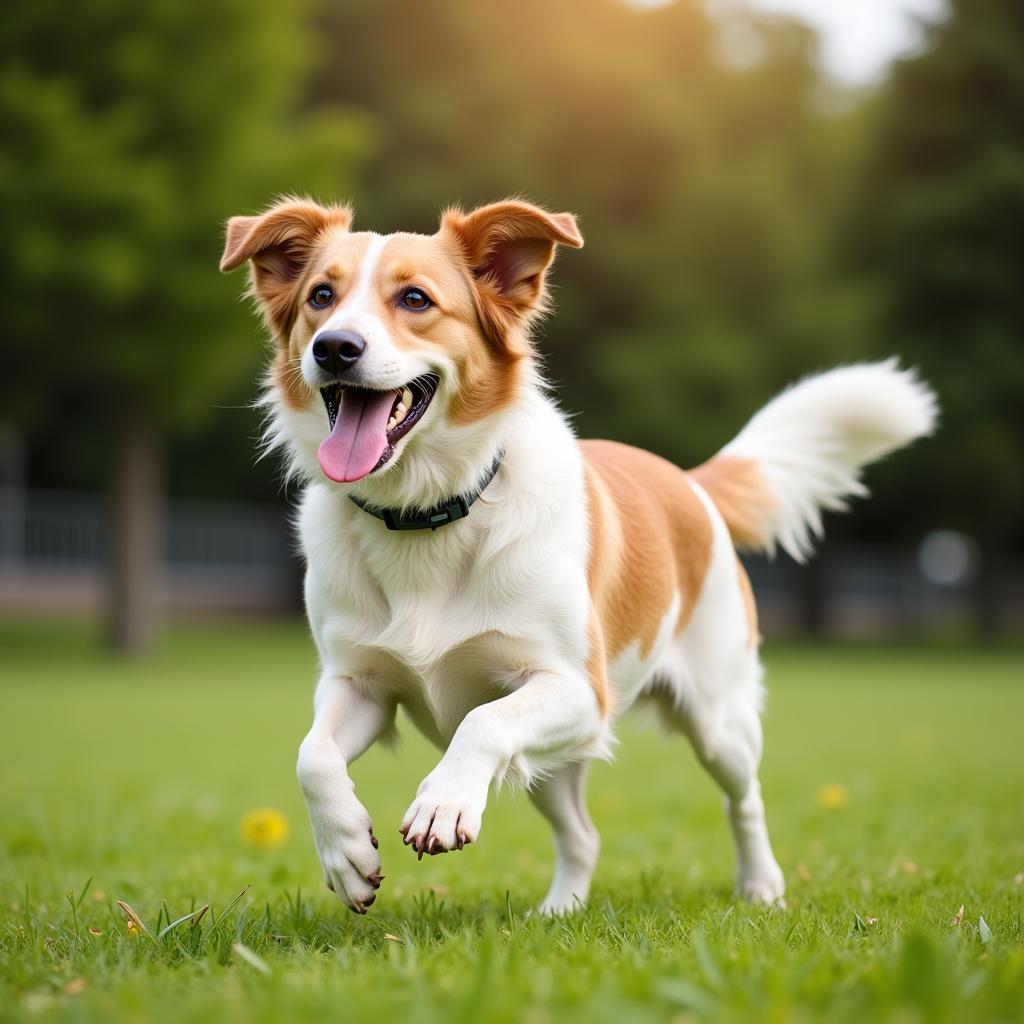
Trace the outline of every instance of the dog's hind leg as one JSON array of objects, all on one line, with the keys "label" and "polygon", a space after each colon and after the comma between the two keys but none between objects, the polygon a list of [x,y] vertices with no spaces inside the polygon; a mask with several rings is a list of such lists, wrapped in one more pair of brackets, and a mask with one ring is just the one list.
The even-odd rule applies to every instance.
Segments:
[{"label": "dog's hind leg", "polygon": [[591,879],[598,857],[600,844],[599,835],[587,812],[585,795],[588,762],[576,762],[559,769],[551,776],[537,783],[529,792],[533,803],[551,825],[554,833],[556,856],[555,873],[548,892],[539,909],[542,914],[564,913],[584,905],[588,897]]},{"label": "dog's hind leg", "polygon": [[699,760],[725,793],[725,809],[733,834],[737,850],[736,894],[753,903],[768,904],[781,903],[784,891],[784,877],[771,848],[758,776],[763,740],[759,711],[755,703],[735,698],[725,706],[716,708],[713,718],[682,714],[678,720],[690,739]]},{"label": "dog's hind leg", "polygon": [[755,609],[746,576],[737,559],[722,516],[700,490],[712,520],[715,535],[711,559],[698,602],[683,633],[665,653],[658,676],[669,719],[687,734],[700,761],[725,793],[725,808],[737,848],[736,893],[751,902],[772,904],[781,901],[785,882],[770,845],[758,775],[763,746],[760,712],[763,691]]}]

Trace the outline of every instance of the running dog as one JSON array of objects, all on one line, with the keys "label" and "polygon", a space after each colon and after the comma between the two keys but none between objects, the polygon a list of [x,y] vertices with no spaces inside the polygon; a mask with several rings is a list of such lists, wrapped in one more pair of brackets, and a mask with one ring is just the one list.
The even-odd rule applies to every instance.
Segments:
[{"label": "running dog", "polygon": [[229,220],[221,270],[250,265],[251,289],[274,342],[265,398],[271,448],[285,449],[291,473],[304,482],[298,526],[306,562],[305,602],[321,665],[312,727],[300,746],[297,769],[326,883],[353,911],[366,913],[381,883],[381,863],[370,815],[355,793],[347,765],[392,731],[398,706],[444,754],[420,785],[400,825],[404,841],[420,856],[458,850],[478,839],[490,787],[506,781],[521,785],[553,828],[558,859],[542,912],[562,913],[586,902],[600,842],[583,797],[588,761],[608,756],[615,721],[640,698],[654,699],[722,789],[737,851],[736,892],[755,904],[781,902],[785,883],[770,844],[760,786],[762,677],[755,606],[736,548],[807,556],[821,530],[821,513],[862,494],[861,467],[932,430],[938,412],[932,391],[893,361],[844,367],[801,381],[766,405],[720,453],[688,473],[657,456],[613,441],[579,441],[543,384],[530,335],[548,305],[546,281],[557,247],[584,245],[575,217],[515,200],[443,213],[436,234],[353,232],[350,208],[287,197],[259,215]]}]

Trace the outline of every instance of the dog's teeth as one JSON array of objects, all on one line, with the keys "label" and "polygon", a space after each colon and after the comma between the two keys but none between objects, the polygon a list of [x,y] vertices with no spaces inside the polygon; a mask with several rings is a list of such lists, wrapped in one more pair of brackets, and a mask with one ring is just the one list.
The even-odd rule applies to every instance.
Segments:
[{"label": "dog's teeth", "polygon": [[413,396],[410,387],[405,387],[402,392],[400,408],[403,407],[407,409],[412,407],[413,402]]},{"label": "dog's teeth", "polygon": [[387,422],[386,429],[389,431],[395,428],[398,422],[394,416],[391,416]]}]

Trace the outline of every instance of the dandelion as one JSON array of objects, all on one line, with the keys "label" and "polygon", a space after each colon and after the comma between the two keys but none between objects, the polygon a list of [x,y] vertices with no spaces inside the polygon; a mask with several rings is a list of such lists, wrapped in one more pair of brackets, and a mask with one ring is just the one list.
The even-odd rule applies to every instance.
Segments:
[{"label": "dandelion", "polygon": [[257,808],[246,813],[241,820],[240,829],[242,837],[249,845],[259,848],[272,849],[282,846],[289,838],[290,830],[288,822],[284,815],[272,808]]},{"label": "dandelion", "polygon": [[819,806],[827,810],[839,810],[845,808],[848,803],[848,791],[843,785],[833,783],[821,786],[817,792],[817,799]]}]

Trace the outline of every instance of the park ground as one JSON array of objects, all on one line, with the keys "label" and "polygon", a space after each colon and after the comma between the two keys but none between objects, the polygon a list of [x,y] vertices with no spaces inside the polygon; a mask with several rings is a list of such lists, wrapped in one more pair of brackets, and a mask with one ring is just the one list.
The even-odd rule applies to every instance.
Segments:
[{"label": "park ground", "polygon": [[[616,762],[593,771],[590,806],[605,843],[590,908],[558,921],[529,916],[549,881],[550,835],[523,795],[503,793],[490,801],[480,842],[461,853],[417,861],[396,833],[401,815],[436,755],[405,726],[397,754],[373,749],[352,771],[381,839],[386,880],[368,917],[354,917],[323,888],[292,765],[308,719],[314,671],[312,648],[300,624],[250,624],[226,627],[175,627],[147,662],[111,661],[82,627],[0,626],[0,1020],[277,1022],[309,1019],[426,1022],[854,1021],[1024,1021],[1024,649],[982,650],[950,645],[765,646],[769,685],[763,782],[776,851],[788,879],[788,909],[752,909],[731,901],[732,854],[718,794],[682,741],[634,722],[625,729]],[[264,832],[242,829],[245,814],[271,807]]]}]

